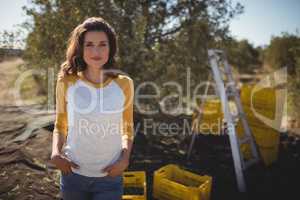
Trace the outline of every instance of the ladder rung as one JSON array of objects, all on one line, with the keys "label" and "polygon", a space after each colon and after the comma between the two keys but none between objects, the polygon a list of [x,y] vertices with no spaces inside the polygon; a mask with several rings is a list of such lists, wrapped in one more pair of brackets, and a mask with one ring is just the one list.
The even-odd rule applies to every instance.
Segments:
[{"label": "ladder rung", "polygon": [[240,112],[234,116],[234,118],[235,120],[246,119],[246,115],[244,113]]},{"label": "ladder rung", "polygon": [[229,80],[229,82],[227,82],[227,85],[230,85],[232,88],[232,86],[236,87],[236,83],[233,81]]},{"label": "ladder rung", "polygon": [[[238,94],[238,89],[237,91],[236,85],[230,85],[228,86],[227,87],[227,91],[232,91],[232,93]],[[229,83],[228,82],[228,84],[229,84]]]},{"label": "ladder rung", "polygon": [[234,97],[237,96],[237,91],[236,90],[231,88],[227,88],[226,92],[228,96],[229,96],[229,95]]},{"label": "ladder rung", "polygon": [[244,162],[244,169],[246,169],[254,164],[255,164],[260,160],[253,158]]},{"label": "ladder rung", "polygon": [[219,71],[224,74],[226,74],[225,70],[223,68],[219,68]]},{"label": "ladder rung", "polygon": [[226,93],[228,97],[235,97],[236,93],[232,91],[227,91]]},{"label": "ladder rung", "polygon": [[251,142],[252,138],[250,137],[244,136],[246,137],[244,137],[240,139],[239,138],[240,144],[243,144]]},{"label": "ladder rung", "polygon": [[238,115],[240,118],[246,118],[246,117],[245,113],[241,112],[239,112]]},{"label": "ladder rung", "polygon": [[233,117],[233,121],[236,122],[238,122],[240,119],[238,115],[234,115]]},{"label": "ladder rung", "polygon": [[224,71],[226,75],[227,74],[230,75],[231,73],[225,69]]}]

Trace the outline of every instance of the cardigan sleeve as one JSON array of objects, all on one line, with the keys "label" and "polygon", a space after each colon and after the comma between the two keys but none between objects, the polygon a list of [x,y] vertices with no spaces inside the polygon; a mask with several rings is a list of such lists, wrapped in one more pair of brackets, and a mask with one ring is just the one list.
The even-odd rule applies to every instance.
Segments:
[{"label": "cardigan sleeve", "polygon": [[133,115],[133,111],[134,93],[134,84],[132,79],[128,79],[128,81],[125,88],[124,89],[125,97],[125,101],[123,115],[123,120],[124,126],[123,139],[128,139],[133,140],[134,136],[134,128]]},{"label": "cardigan sleeve", "polygon": [[132,79],[130,77],[121,75],[121,76],[118,81],[117,81],[121,88],[122,88],[125,98],[124,104],[123,107],[123,114],[122,112],[123,117],[122,128],[123,126],[122,135],[122,146],[126,148],[127,143],[127,140],[133,140],[134,138],[134,127],[133,114],[134,94],[134,83]]},{"label": "cardigan sleeve", "polygon": [[66,138],[68,130],[67,116],[66,95],[67,85],[65,81],[61,78],[58,78],[56,86],[56,118],[55,120],[53,133],[56,133],[63,134]]}]

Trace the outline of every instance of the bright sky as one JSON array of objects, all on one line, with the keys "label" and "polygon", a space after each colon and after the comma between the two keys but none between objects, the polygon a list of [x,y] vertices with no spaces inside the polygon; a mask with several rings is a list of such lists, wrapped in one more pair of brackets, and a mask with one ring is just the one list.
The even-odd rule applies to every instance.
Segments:
[{"label": "bright sky", "polygon": [[[300,32],[300,0],[234,0],[242,3],[245,7],[245,12],[241,15],[233,20],[230,25],[230,28],[232,35],[239,39],[247,39],[255,45],[264,45],[269,43],[272,35],[279,35],[283,32],[295,33],[297,28]],[[0,26],[0,31],[7,30],[15,30],[17,24],[21,23],[27,18],[21,6],[28,4],[28,0],[0,0],[1,4],[0,11],[0,17],[1,21]]]},{"label": "bright sky", "polygon": [[238,17],[233,20],[230,25],[230,29],[232,33],[236,38],[241,39],[248,39],[252,44],[256,45],[262,45],[269,44],[272,35],[277,36],[283,32],[296,33],[296,29],[300,30],[300,0],[237,0],[244,5],[244,13]]},{"label": "bright sky", "polygon": [[1,21],[0,25],[0,29],[1,33],[3,30],[9,30],[11,31],[16,29],[16,25],[19,24],[20,24],[26,20],[27,18],[25,13],[22,9],[23,6],[28,5],[28,0],[0,0],[0,17]]}]

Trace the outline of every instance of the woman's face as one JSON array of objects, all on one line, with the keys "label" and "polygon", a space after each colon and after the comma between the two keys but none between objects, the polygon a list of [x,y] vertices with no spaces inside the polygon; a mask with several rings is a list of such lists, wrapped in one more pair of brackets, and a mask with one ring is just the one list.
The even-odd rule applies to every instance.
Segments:
[{"label": "woman's face", "polygon": [[89,31],[91,32],[86,32],[84,38],[83,58],[86,63],[88,68],[92,68],[99,69],[108,61],[109,55],[109,41],[107,36],[105,32],[99,31]]}]

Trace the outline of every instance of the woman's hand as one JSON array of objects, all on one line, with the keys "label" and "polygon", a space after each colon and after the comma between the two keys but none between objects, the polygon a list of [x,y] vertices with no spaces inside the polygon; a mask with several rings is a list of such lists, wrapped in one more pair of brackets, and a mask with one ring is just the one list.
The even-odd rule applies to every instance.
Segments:
[{"label": "woman's hand", "polygon": [[103,169],[103,171],[108,173],[108,176],[114,177],[122,174],[124,170],[126,170],[129,164],[129,159],[125,157],[122,157],[122,158],[112,165],[109,166]]},{"label": "woman's hand", "polygon": [[52,155],[51,158],[50,162],[55,165],[58,169],[62,171],[63,174],[67,174],[72,172],[71,167],[78,169],[79,167],[79,166],[70,160],[66,157],[60,154],[54,154],[56,155]]}]

